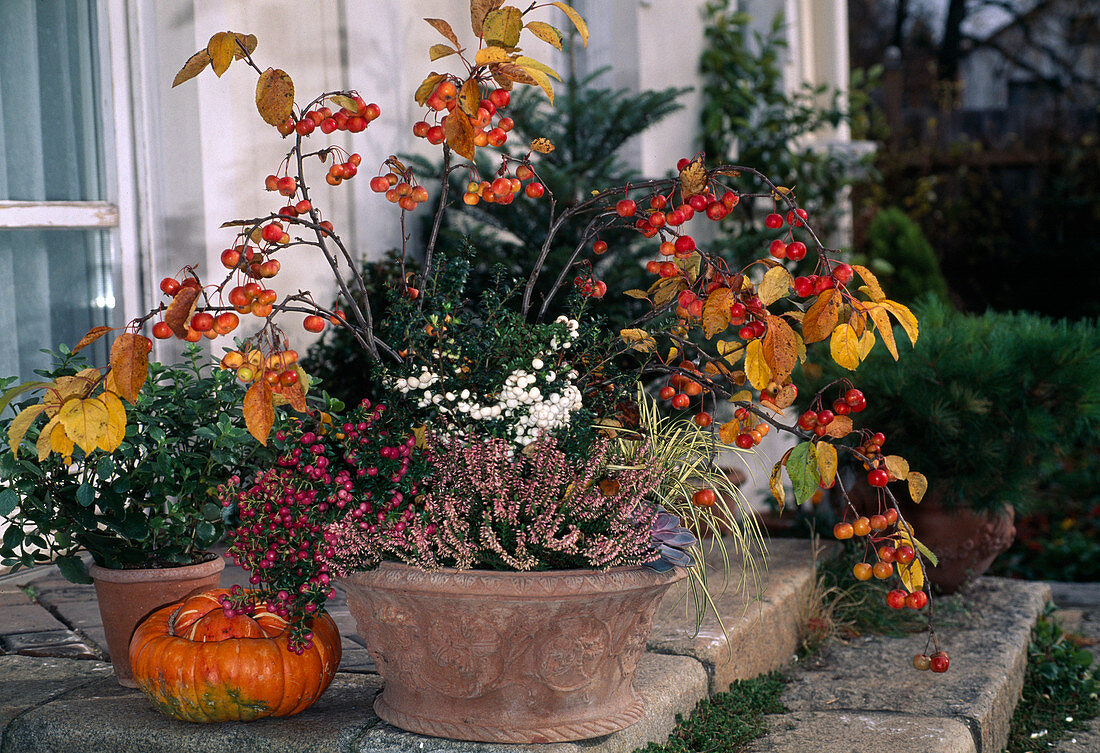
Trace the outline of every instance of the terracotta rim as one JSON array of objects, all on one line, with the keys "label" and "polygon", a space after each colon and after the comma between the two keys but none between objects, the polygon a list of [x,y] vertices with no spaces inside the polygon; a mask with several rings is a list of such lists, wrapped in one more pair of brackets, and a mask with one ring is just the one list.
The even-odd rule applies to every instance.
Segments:
[{"label": "terracotta rim", "polygon": [[94,580],[112,583],[133,583],[153,581],[180,580],[205,577],[223,571],[225,567],[225,561],[219,556],[215,556],[213,559],[203,562],[175,567],[157,568],[111,569],[92,564],[88,569],[89,573]]},{"label": "terracotta rim", "polygon": [[617,567],[605,571],[589,570],[530,571],[526,572],[462,570],[450,568],[426,571],[402,563],[383,562],[374,570],[350,574],[344,579],[365,587],[398,588],[405,591],[451,595],[529,597],[533,591],[551,590],[559,596],[613,593],[650,588],[676,582],[687,576],[687,570],[679,566],[664,572],[658,572],[642,565]]}]

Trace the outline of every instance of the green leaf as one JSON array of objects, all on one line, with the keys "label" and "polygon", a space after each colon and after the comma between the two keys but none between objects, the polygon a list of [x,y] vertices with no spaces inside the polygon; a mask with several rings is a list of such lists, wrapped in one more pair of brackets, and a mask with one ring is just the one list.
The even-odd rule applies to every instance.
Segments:
[{"label": "green leaf", "polygon": [[820,479],[814,447],[811,442],[802,442],[793,449],[786,463],[787,473],[791,480],[797,504],[801,504],[810,498],[818,488]]},{"label": "green leaf", "polygon": [[83,561],[79,556],[73,555],[58,557],[55,562],[64,578],[71,582],[79,584],[91,584],[93,581]]},{"label": "green leaf", "polygon": [[96,475],[101,479],[109,478],[114,473],[115,467],[114,462],[110,456],[103,456],[98,462],[96,466]]},{"label": "green leaf", "polygon": [[217,529],[212,523],[203,521],[195,527],[196,539],[196,543],[201,547],[205,547],[214,542],[218,536]]},{"label": "green leaf", "polygon": [[0,516],[6,517],[10,516],[17,506],[19,501],[18,496],[13,489],[9,488],[0,491]]},{"label": "green leaf", "polygon": [[95,501],[95,497],[96,497],[94,488],[89,483],[83,483],[77,488],[76,495],[77,502],[84,507],[90,507]]},{"label": "green leaf", "polygon": [[204,518],[208,521],[220,521],[222,518],[222,510],[221,506],[208,501],[202,507],[202,511]]}]

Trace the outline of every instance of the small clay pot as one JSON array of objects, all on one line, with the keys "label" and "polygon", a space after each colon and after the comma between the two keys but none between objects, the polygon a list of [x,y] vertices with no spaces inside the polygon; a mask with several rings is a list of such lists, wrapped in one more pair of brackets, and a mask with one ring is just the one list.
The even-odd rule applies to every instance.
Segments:
[{"label": "small clay pot", "polygon": [[109,651],[117,680],[124,687],[136,688],[129,661],[129,642],[139,622],[159,607],[179,600],[193,592],[201,592],[218,586],[226,563],[219,557],[213,554],[211,559],[199,563],[176,567],[137,569],[109,569],[94,565],[88,568],[93,579]]},{"label": "small clay pot", "polygon": [[907,504],[904,512],[907,520],[914,528],[916,537],[936,554],[939,564],[928,569],[929,580],[944,594],[952,594],[972,579],[984,574],[998,556],[1010,547],[1015,537],[1014,510],[1011,506],[999,514],[979,513],[963,508],[948,509],[938,504],[934,498],[925,500],[919,505]]},{"label": "small clay pot", "polygon": [[373,706],[381,720],[415,733],[463,740],[512,743],[544,743],[586,739],[611,733],[637,722],[643,714],[643,700],[630,684],[646,644],[659,600],[671,584],[687,575],[681,567],[661,574],[645,567],[620,567],[605,572],[581,570],[524,573],[444,570],[427,572],[399,564],[383,563],[378,569],[344,578],[350,611],[385,683]]}]

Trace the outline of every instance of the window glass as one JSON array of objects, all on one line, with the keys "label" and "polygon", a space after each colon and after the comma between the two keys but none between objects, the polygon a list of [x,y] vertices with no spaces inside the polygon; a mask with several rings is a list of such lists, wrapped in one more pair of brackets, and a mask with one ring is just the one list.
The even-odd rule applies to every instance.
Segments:
[{"label": "window glass", "polygon": [[[54,350],[60,342],[73,347],[92,326],[112,325],[116,306],[110,248],[110,230],[90,230],[0,230],[0,375],[32,379],[34,370],[48,365],[49,359],[41,350]],[[107,364],[105,338],[88,350],[87,357],[97,365]]]},{"label": "window glass", "polygon": [[104,199],[103,152],[103,130],[99,109],[96,3],[89,0],[0,0],[0,199],[30,201],[95,201]]}]

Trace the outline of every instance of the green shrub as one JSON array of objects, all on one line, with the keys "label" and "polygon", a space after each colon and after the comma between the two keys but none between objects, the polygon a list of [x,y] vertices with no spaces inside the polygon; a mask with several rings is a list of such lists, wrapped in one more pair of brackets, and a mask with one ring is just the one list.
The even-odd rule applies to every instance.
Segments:
[{"label": "green shrub", "polygon": [[879,210],[867,229],[863,253],[894,299],[908,304],[927,292],[933,293],[941,300],[948,301],[948,287],[933,249],[924,236],[919,226],[897,207]]},{"label": "green shrub", "polygon": [[[1033,503],[1036,486],[1060,468],[1061,457],[1075,448],[1095,446],[1100,435],[1100,332],[1095,323],[1056,321],[1028,314],[989,313],[979,316],[959,314],[940,301],[925,299],[915,308],[922,330],[916,346],[895,363],[884,349],[876,348],[860,368],[859,385],[866,395],[868,408],[854,417],[858,426],[886,434],[885,453],[905,456],[912,468],[925,474],[947,506],[964,505],[976,510],[997,510],[1008,504],[1025,510]],[[838,366],[827,366],[820,385],[847,375]],[[814,384],[799,389],[805,395],[817,391]],[[898,349],[908,350],[907,340],[901,335]]]}]

